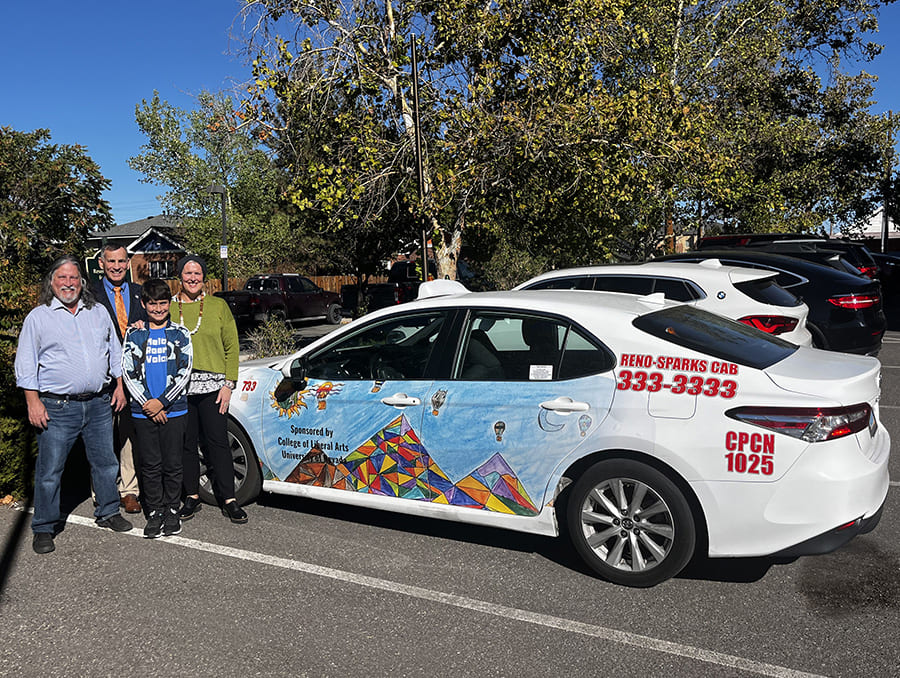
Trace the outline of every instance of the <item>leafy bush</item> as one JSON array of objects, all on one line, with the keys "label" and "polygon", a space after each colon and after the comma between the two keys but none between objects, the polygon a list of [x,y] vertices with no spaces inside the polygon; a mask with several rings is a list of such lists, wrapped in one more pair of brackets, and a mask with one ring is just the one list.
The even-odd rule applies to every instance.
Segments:
[{"label": "leafy bush", "polygon": [[0,259],[0,269],[5,270],[0,282],[0,338],[0,498],[9,494],[20,499],[30,494],[33,481],[32,476],[37,447],[34,433],[27,419],[27,410],[22,390],[16,387],[14,361],[19,331],[23,320],[36,301],[36,287],[27,284],[23,272],[9,265],[6,260]]},{"label": "leafy bush", "polygon": [[278,355],[282,355],[293,352],[296,348],[296,343],[293,337],[293,331],[287,323],[276,318],[270,318],[247,335],[247,341],[249,352],[252,358],[261,358]]}]

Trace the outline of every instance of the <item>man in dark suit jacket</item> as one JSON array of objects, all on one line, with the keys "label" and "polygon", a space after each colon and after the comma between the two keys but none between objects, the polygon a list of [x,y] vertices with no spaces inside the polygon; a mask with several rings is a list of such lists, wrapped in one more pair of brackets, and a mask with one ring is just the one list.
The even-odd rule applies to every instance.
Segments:
[{"label": "man in dark suit jacket", "polygon": [[[109,312],[121,344],[127,326],[139,320],[147,322],[146,313],[141,302],[141,286],[126,281],[129,265],[129,254],[123,246],[108,244],[102,250],[99,263],[104,275],[102,280],[94,284],[94,292],[97,299]],[[130,408],[126,406],[121,412],[114,414],[114,444],[120,463],[119,491],[123,508],[129,513],[141,513],[139,497],[138,477],[133,443],[134,429],[130,414]]]}]

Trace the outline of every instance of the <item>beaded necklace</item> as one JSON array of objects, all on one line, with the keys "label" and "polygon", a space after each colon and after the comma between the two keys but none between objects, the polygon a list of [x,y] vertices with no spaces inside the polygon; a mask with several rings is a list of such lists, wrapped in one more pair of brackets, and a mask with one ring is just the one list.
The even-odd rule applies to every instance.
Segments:
[{"label": "beaded necklace", "polygon": [[[199,316],[194,329],[189,331],[190,335],[193,336],[200,328],[202,321],[203,309],[205,293],[201,293],[200,298]],[[179,320],[180,324],[183,324],[183,311],[181,295],[180,292],[176,297],[179,309]]]}]

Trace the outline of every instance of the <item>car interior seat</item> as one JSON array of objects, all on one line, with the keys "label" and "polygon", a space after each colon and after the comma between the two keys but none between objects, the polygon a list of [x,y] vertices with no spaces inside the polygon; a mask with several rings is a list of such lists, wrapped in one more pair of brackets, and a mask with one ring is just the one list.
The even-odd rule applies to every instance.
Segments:
[{"label": "car interior seat", "polygon": [[475,329],[470,334],[461,376],[464,380],[502,380],[505,376],[503,368],[496,349],[485,331],[481,329]]},{"label": "car interior seat", "polygon": [[523,340],[529,348],[528,359],[528,365],[551,365],[554,370],[553,376],[556,377],[556,371],[558,367],[560,355],[558,332],[556,323],[547,320],[535,318],[524,318],[521,327]]}]

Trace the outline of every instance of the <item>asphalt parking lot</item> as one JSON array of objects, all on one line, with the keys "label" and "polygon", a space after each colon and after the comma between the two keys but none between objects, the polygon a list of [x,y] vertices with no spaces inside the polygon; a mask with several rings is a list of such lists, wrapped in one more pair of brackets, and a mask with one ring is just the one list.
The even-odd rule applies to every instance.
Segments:
[{"label": "asphalt parking lot", "polygon": [[[891,459],[892,481],[881,525],[833,554],[780,563],[762,559],[700,561],[674,579],[650,590],[620,588],[592,577],[560,540],[355,509],[286,497],[265,497],[248,508],[250,523],[235,527],[210,506],[186,523],[181,537],[151,541],[140,538],[140,529],[122,536],[94,527],[85,486],[73,483],[66,501],[73,512],[53,554],[40,556],[31,551],[29,529],[10,546],[13,562],[0,597],[0,676],[212,675],[225,676],[546,676],[550,675],[689,676],[900,676],[900,460]],[[900,332],[894,327],[884,342],[881,420],[900,441]],[[0,506],[0,533],[9,544],[24,513]]]}]

